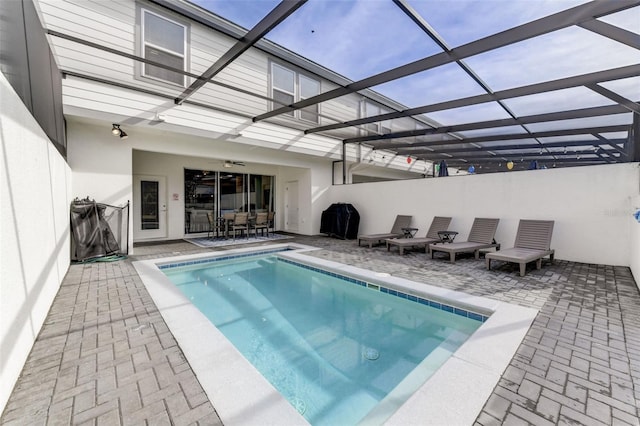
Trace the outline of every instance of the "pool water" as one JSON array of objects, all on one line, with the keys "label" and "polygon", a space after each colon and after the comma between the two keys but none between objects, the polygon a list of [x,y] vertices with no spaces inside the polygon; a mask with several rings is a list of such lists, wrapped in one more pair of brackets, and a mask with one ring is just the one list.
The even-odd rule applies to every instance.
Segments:
[{"label": "pool water", "polygon": [[375,413],[377,420],[388,417],[449,358],[483,322],[357,285],[343,279],[286,262],[271,254],[247,258],[212,262],[192,266],[163,269],[164,273],[286,399],[313,425],[343,425],[356,424]]}]

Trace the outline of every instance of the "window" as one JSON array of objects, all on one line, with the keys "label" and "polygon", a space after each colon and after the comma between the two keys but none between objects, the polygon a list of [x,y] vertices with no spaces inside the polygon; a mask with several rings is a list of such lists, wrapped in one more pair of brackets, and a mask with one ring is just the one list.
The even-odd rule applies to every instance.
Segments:
[{"label": "window", "polygon": [[[316,80],[307,77],[303,75],[299,75],[300,96],[300,100],[310,98],[320,93],[320,82]],[[318,123],[319,119],[318,115],[319,111],[319,103],[300,109],[300,118],[312,122]]]},{"label": "window", "polygon": [[[271,75],[272,85],[272,97],[274,101],[273,109],[312,97],[320,93],[320,81],[299,73],[295,72],[280,65],[273,63]],[[286,114],[299,119],[319,123],[319,105],[315,104],[297,111],[291,111]]]},{"label": "window", "polygon": [[[279,104],[276,104],[276,108],[282,105],[287,105],[293,103],[295,98],[295,73],[287,69],[276,64],[273,64],[272,71],[273,99]],[[294,116],[294,111],[292,111],[287,114]]]},{"label": "window", "polygon": [[[186,51],[187,27],[183,25],[147,10],[142,9],[141,25],[142,30],[141,45],[141,53],[144,58],[170,66],[174,68],[186,70]],[[154,78],[181,86],[185,86],[185,75],[149,64],[142,64],[142,76]]]},{"label": "window", "polygon": [[[366,135],[388,134],[392,132],[391,125],[391,120],[382,121],[364,124],[363,126]],[[366,101],[362,101],[362,106],[361,117],[370,117],[388,113],[391,111],[371,102]]]}]

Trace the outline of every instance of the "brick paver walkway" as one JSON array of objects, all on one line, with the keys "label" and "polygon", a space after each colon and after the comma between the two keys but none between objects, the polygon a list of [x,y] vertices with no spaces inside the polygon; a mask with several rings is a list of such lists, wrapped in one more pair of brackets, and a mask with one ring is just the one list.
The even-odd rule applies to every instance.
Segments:
[{"label": "brick paver walkway", "polygon": [[[628,268],[574,263],[558,260],[539,271],[530,270],[525,277],[519,277],[517,267],[496,262],[497,269],[486,271],[483,262],[465,256],[452,265],[442,258],[431,260],[424,253],[408,252],[403,257],[380,246],[370,249],[358,246],[355,242],[319,237],[296,237],[293,241],[322,248],[311,255],[431,284],[539,309],[539,314],[477,420],[476,425],[523,425],[572,424],[595,425],[640,425],[638,407],[640,395],[640,294]],[[221,424],[219,419],[131,264],[131,260],[162,257],[206,251],[184,242],[136,247],[136,255],[126,261],[71,266],[1,419],[0,424]]]}]

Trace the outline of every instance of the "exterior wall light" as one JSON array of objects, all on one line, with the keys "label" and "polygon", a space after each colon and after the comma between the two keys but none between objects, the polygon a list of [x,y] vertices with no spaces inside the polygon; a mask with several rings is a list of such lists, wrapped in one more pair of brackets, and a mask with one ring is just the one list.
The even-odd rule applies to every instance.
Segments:
[{"label": "exterior wall light", "polygon": [[116,123],[112,124],[112,129],[111,131],[112,135],[121,137],[119,138],[121,139],[126,139],[128,138],[128,134],[123,130],[121,129],[119,124],[114,124]]}]

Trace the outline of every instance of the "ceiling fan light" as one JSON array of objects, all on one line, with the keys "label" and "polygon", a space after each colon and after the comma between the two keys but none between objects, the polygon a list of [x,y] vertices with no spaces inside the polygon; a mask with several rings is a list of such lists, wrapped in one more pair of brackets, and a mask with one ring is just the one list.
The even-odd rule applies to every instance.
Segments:
[{"label": "ceiling fan light", "polygon": [[230,168],[234,165],[229,161],[225,161],[223,165],[224,168]]}]

